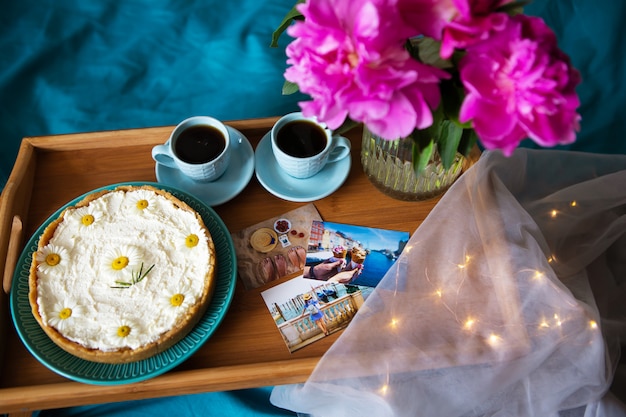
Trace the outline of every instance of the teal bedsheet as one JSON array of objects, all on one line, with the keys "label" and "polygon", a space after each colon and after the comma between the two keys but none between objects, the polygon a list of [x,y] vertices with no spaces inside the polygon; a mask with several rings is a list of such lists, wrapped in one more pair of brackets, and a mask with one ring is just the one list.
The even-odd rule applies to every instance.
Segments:
[{"label": "teal bedsheet", "polygon": [[4,185],[14,163],[21,138],[27,136],[171,125],[191,115],[208,115],[227,120],[279,115],[297,109],[298,96],[281,96],[285,63],[284,48],[270,48],[271,33],[292,5],[292,0],[235,1],[165,0],[96,1],[62,0],[1,1],[0,14],[0,188]]},{"label": "teal bedsheet", "polygon": [[582,115],[581,130],[575,143],[561,148],[585,152],[626,154],[626,125],[624,115],[624,109],[626,105],[626,2],[621,0],[535,0],[525,9],[527,13],[542,17],[556,33],[560,46],[571,58],[574,65],[581,73],[583,80],[577,91],[581,100],[580,114]]},{"label": "teal bedsheet", "polygon": [[[285,63],[284,48],[269,48],[272,31],[292,5],[293,0],[242,0],[238,1],[194,0],[97,0],[0,0],[0,189],[4,186],[13,166],[21,138],[30,136],[170,125],[192,115],[209,115],[228,120],[281,115],[297,109],[297,102],[302,96],[281,96]],[[626,129],[622,114],[626,105],[626,31],[622,26],[626,16],[626,2],[619,0],[537,0],[526,8],[528,13],[543,16],[556,32],[561,45],[581,71],[584,80],[580,87],[582,124],[579,140],[568,149],[604,153],[626,153]],[[41,415],[176,415],[180,417],[196,415],[293,415],[268,405],[269,387],[255,390],[205,394],[48,412]],[[288,38],[282,37],[282,47]]]},{"label": "teal bedsheet", "polygon": [[[268,48],[271,32],[291,6],[293,0],[246,0],[227,2],[212,0],[123,1],[105,0],[91,2],[75,0],[1,0],[0,19],[0,189],[4,186],[14,163],[21,137],[152,126],[172,125],[191,115],[211,115],[226,120],[280,115],[296,109],[300,96],[281,96],[282,74],[285,67],[284,48]],[[582,126],[578,141],[569,149],[605,153],[626,153],[625,126],[621,112],[626,106],[626,34],[622,23],[626,15],[626,2],[618,0],[536,0],[526,8],[528,13],[542,16],[556,32],[562,46],[584,77],[580,87]],[[280,39],[283,47],[289,39],[285,36]]]}]

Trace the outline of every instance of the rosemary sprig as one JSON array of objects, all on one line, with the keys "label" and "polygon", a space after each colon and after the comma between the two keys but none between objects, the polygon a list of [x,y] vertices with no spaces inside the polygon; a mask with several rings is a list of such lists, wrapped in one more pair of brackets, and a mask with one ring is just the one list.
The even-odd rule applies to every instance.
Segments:
[{"label": "rosemary sprig", "polygon": [[133,285],[134,285],[142,281],[151,271],[154,268],[155,264],[151,265],[144,273],[143,269],[144,265],[142,261],[140,268],[138,272],[133,271],[131,274],[131,282],[119,281],[114,282],[119,285],[115,286],[111,286],[111,288],[126,289]]},{"label": "rosemary sprig", "polygon": [[143,265],[144,267],[143,261],[140,267],[140,268],[140,269],[138,273],[133,272],[131,275],[132,275],[133,284],[139,283],[141,281],[146,277],[149,272],[153,269],[155,265],[154,264],[143,273]]}]

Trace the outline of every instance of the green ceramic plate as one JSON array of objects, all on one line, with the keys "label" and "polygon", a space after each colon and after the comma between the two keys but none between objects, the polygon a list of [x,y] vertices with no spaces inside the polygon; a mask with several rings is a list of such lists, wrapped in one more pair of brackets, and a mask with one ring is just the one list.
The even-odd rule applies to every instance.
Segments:
[{"label": "green ceramic plate", "polygon": [[53,343],[41,328],[32,314],[28,296],[29,289],[28,280],[31,260],[41,234],[47,225],[60,214],[63,209],[80,201],[84,196],[78,197],[61,208],[42,224],[30,239],[17,262],[11,290],[10,307],[17,332],[28,350],[44,365],[53,371],[72,380],[85,383],[100,385],[110,385],[125,384],[145,380],[161,374],[182,363],[203,345],[215,331],[224,318],[233,298],[237,272],[235,251],[230,233],[223,222],[213,210],[194,197],[175,188],[156,183],[130,182],[106,186],[93,191],[116,188],[121,185],[150,185],[169,192],[192,207],[201,215],[213,238],[216,249],[218,269],[216,286],[212,300],[204,316],[186,337],[169,349],[150,358],[126,364],[105,364],[83,360],[66,352]]}]

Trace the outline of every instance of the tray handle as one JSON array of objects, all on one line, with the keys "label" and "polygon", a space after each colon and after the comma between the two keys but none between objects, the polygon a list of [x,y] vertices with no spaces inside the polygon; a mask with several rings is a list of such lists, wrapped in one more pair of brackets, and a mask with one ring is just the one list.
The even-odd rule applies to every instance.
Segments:
[{"label": "tray handle", "polygon": [[13,218],[6,258],[3,279],[3,289],[6,294],[10,294],[11,285],[13,276],[17,262],[21,247],[23,228],[23,223],[19,215],[15,215]]},{"label": "tray handle", "polygon": [[1,195],[0,202],[0,271],[3,271],[2,282],[3,291],[8,294],[10,290],[13,272],[22,246],[24,226],[27,221],[36,165],[36,153],[34,147],[26,137],[21,143],[16,162]]}]

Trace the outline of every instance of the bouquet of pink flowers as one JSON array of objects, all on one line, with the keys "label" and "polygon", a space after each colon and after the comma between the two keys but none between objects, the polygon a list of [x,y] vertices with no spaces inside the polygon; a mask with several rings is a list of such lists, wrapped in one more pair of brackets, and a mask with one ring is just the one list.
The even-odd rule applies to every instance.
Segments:
[{"label": "bouquet of pink flowers", "polygon": [[311,100],[299,103],[306,116],[315,116],[336,131],[362,122],[372,133],[391,141],[414,134],[417,159],[430,157],[435,145],[446,166],[457,151],[467,155],[478,139],[486,149],[499,149],[509,156],[526,137],[545,147],[575,142],[580,119],[577,109],[580,103],[575,88],[580,82],[580,74],[571,64],[568,56],[558,48],[556,36],[542,19],[521,14],[523,3],[510,0],[302,0],[290,11],[274,34],[272,45],[276,47],[278,38],[284,30],[294,39],[286,48],[287,60],[284,93],[299,91],[310,96]]}]

